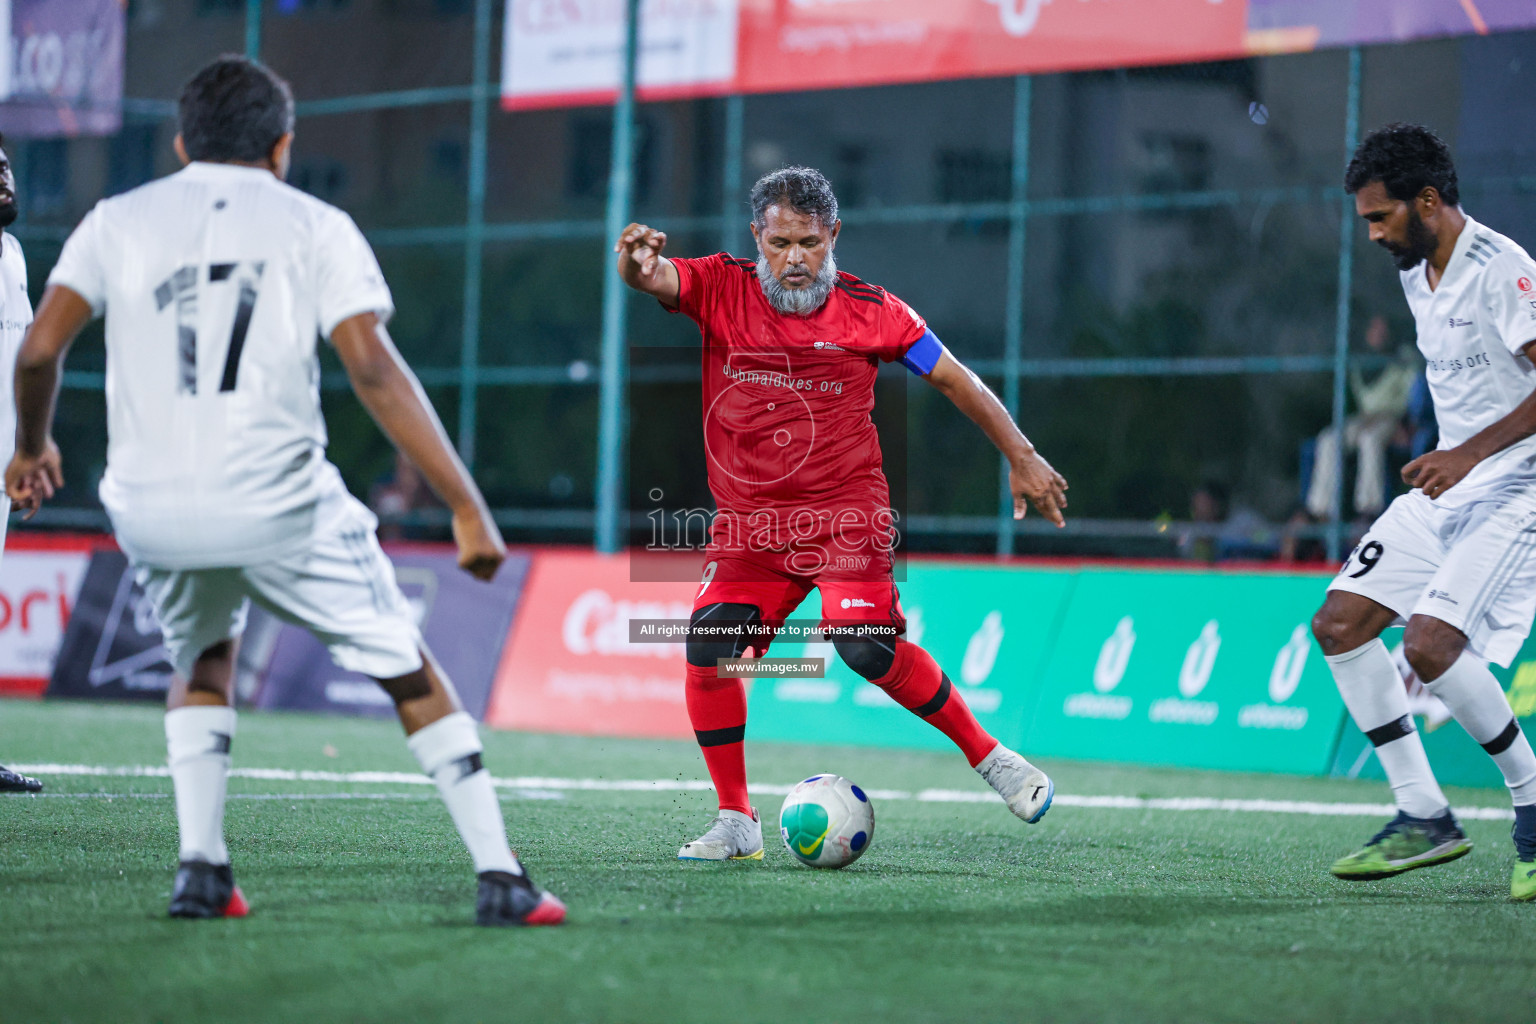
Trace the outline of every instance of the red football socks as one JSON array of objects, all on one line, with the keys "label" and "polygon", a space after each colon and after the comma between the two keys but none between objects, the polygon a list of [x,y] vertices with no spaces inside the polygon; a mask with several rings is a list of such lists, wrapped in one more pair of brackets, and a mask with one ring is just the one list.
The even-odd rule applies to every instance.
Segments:
[{"label": "red football socks", "polygon": [[744,734],[747,711],[745,688],[741,679],[734,677],[718,677],[714,667],[702,668],[689,664],[687,668],[685,696],[688,714],[722,809],[752,814],[748,795],[744,753]]},{"label": "red football socks", "polygon": [[973,768],[997,746],[997,740],[985,731],[948,678],[929,654],[917,645],[898,639],[894,663],[886,675],[873,681],[901,705],[939,729],[959,747]]}]

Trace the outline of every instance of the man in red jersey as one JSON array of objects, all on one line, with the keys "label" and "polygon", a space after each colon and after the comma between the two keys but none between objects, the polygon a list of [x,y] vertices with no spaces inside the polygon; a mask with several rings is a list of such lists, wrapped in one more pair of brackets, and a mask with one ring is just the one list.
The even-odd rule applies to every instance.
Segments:
[{"label": "man in red jersey", "polygon": [[893,575],[894,520],[872,413],[878,363],[899,360],[950,398],[1009,459],[1015,519],[1032,503],[1052,522],[1063,526],[1066,482],[1032,447],[994,394],[944,348],[919,314],[885,290],[837,270],[833,250],[842,225],[828,180],[812,168],[790,167],[765,176],[751,189],[752,230],[760,255],[756,261],[721,254],[695,259],[665,258],[666,234],[635,223],[615,243],[622,280],[699,323],[703,339],[704,431],[710,487],[718,506],[687,642],[687,710],[719,799],[720,812],[704,835],[680,848],[679,860],[762,859],[761,821],[749,802],[743,746],[747,696],[741,679],[718,671],[719,660],[764,653],[774,633],[814,587],[822,592],[823,628],[848,666],[946,734],[1018,817],[1034,824],[1049,808],[1055,790],[1048,776],[986,733],[930,655],[901,636],[906,630]]}]

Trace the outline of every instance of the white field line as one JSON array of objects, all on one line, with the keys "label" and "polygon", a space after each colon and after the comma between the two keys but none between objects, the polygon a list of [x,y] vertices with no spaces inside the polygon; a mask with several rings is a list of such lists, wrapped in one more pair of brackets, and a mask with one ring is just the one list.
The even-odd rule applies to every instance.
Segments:
[{"label": "white field line", "polygon": [[[1396,808],[1388,804],[1193,797],[1156,798],[1110,795],[1056,794],[1054,805],[1092,809],[1241,812],[1325,816],[1391,817]],[[685,779],[609,779],[545,777],[496,778],[496,786],[527,798],[548,798],[552,794],[570,791],[666,793],[711,791],[709,781]],[[233,768],[230,777],[270,781],[362,784],[433,785],[426,775],[402,772],[342,772],[264,768]],[[98,766],[55,764],[11,764],[13,770],[36,776],[141,777],[170,777],[167,766]],[[868,790],[871,799],[939,803],[992,803],[999,798],[986,790],[925,789],[917,792],[897,790]],[[1457,807],[1459,818],[1475,820],[1513,820],[1512,809],[1491,807]],[[752,784],[752,790],[767,795],[787,795],[793,784]]]}]

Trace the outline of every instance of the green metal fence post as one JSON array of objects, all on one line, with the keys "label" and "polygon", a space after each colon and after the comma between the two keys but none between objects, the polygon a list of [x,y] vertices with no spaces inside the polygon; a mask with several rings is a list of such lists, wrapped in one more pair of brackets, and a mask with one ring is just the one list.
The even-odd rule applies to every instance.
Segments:
[{"label": "green metal fence post", "polygon": [[259,58],[261,47],[262,17],[262,0],[247,0],[245,7],[245,56],[254,59]]},{"label": "green metal fence post", "polygon": [[465,465],[473,469],[476,453],[483,260],[484,212],[486,191],[490,48],[491,44],[492,0],[476,0],[472,69],[473,94],[471,98],[466,223],[464,246],[465,270],[463,301],[463,318],[459,375],[458,450]]},{"label": "green metal fence post", "polygon": [[725,100],[724,148],[722,170],[720,247],[722,251],[731,252],[740,232],[738,220],[741,204],[737,192],[741,185],[741,171],[744,125],[744,96],[731,94]]},{"label": "green metal fence post", "polygon": [[[1032,96],[1032,79],[1028,76],[1018,76],[1015,81],[1015,103],[1013,125],[1010,204],[1003,368],[1003,401],[1010,415],[1017,420],[1020,402],[1020,367],[1024,313],[1025,266],[1028,205],[1030,123]],[[1000,489],[997,534],[997,551],[999,555],[1011,555],[1014,548],[1013,504],[1008,460],[1004,457],[1000,461]]]},{"label": "green metal fence post", "polygon": [[634,126],[634,100],[639,28],[639,0],[627,0],[622,75],[613,117],[612,146],[604,249],[604,277],[598,466],[596,486],[596,547],[605,554],[617,551],[623,542],[620,533],[624,444],[626,363],[625,321],[627,289],[614,268],[607,249],[630,221],[633,193],[632,157]]},{"label": "green metal fence post", "polygon": [[[1336,448],[1338,461],[1332,511],[1328,527],[1328,555],[1331,561],[1339,561],[1343,553],[1344,450],[1342,445],[1349,350],[1353,242],[1356,230],[1353,198],[1345,194],[1341,202],[1338,283],[1336,310],[1332,401],[1332,428],[1338,441]],[[1345,159],[1349,160],[1358,144],[1361,97],[1361,49],[1353,46],[1349,52],[1348,92],[1346,99],[1345,135]],[[1323,468],[1314,464],[1314,474]]]}]

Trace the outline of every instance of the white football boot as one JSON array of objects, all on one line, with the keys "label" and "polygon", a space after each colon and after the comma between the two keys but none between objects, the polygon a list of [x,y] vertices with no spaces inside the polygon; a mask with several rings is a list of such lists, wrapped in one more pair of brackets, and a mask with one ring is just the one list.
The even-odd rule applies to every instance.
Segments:
[{"label": "white football boot", "polygon": [[683,845],[678,852],[678,860],[718,861],[733,860],[762,860],[764,851],[760,818],[755,808],[750,816],[741,812],[722,809],[717,817],[712,820],[709,828],[701,837]]},{"label": "white football boot", "polygon": [[1004,799],[1012,813],[1027,823],[1033,824],[1039,821],[1050,808],[1054,794],[1054,784],[1048,776],[1017,753],[999,744],[974,769]]}]

